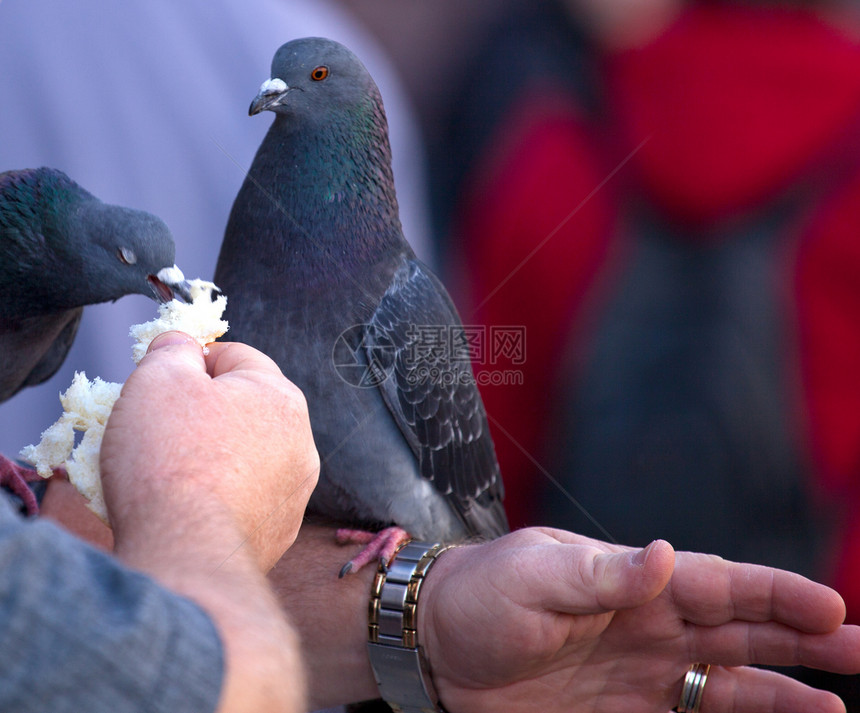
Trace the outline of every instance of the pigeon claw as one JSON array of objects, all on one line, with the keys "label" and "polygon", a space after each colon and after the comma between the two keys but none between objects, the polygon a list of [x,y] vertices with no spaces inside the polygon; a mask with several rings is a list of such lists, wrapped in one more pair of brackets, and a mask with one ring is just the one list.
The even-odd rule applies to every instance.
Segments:
[{"label": "pigeon claw", "polygon": [[399,547],[412,538],[404,529],[397,527],[388,527],[377,533],[373,533],[361,530],[347,529],[342,528],[337,530],[336,539],[339,544],[361,544],[365,546],[356,556],[341,568],[339,576],[341,578],[348,574],[357,572],[366,565],[372,562],[379,562],[385,570]]},{"label": "pigeon claw", "polygon": [[350,562],[345,563],[339,572],[338,578],[342,578],[353,571],[353,565],[352,561],[348,561]]},{"label": "pigeon claw", "polygon": [[0,485],[7,488],[21,500],[28,514],[32,516],[38,515],[39,511],[38,502],[33,492],[26,483],[30,481],[37,481],[41,478],[32,470],[18,465],[4,456],[0,455]]}]

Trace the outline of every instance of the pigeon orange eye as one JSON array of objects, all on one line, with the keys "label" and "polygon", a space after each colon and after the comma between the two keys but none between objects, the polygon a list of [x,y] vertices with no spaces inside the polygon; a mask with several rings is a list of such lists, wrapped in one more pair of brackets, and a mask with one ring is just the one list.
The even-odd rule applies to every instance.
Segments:
[{"label": "pigeon orange eye", "polygon": [[123,247],[118,249],[118,256],[121,262],[127,265],[131,265],[136,263],[137,259],[135,253],[131,250],[127,248]]},{"label": "pigeon orange eye", "polygon": [[321,81],[327,78],[329,74],[329,70],[327,66],[317,66],[311,73],[311,78],[315,81]]}]

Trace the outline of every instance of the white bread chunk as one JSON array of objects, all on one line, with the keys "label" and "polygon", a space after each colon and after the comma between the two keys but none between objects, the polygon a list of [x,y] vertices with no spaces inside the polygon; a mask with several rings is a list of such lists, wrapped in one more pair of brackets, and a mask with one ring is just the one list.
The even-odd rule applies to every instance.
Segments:
[{"label": "white bread chunk", "polygon": [[159,317],[152,321],[131,327],[130,335],[135,341],[133,348],[133,358],[136,365],[143,358],[150,343],[156,336],[167,331],[179,330],[186,333],[196,339],[201,346],[214,341],[228,330],[228,323],[220,318],[226,307],[227,299],[213,283],[197,279],[188,282],[192,303],[184,303],[174,299],[159,306]]},{"label": "white bread chunk", "polygon": [[[51,477],[54,468],[64,466],[73,485],[85,498],[90,509],[108,525],[109,521],[104,499],[100,475],[99,458],[102,437],[114,403],[119,396],[123,385],[104,381],[98,377],[89,382],[84,372],[76,372],[71,385],[60,397],[63,413],[57,422],[43,432],[39,444],[26,446],[19,455],[33,465],[43,478]],[[197,340],[203,346],[227,332],[228,323],[220,318],[226,306],[226,298],[213,283],[194,279],[188,283],[193,302],[187,303],[174,299],[160,306],[158,319],[132,327],[129,334],[136,340],[133,349],[133,358],[136,364],[143,358],[150,343],[158,334],[173,330],[183,331]],[[75,431],[84,434],[75,445]]]},{"label": "white bread chunk", "polygon": [[[51,476],[55,467],[64,466],[73,485],[88,500],[88,505],[104,522],[108,521],[100,480],[99,455],[102,435],[114,403],[119,396],[122,385],[104,381],[97,377],[90,382],[84,372],[76,372],[71,385],[60,397],[63,413],[57,422],[44,431],[38,446],[29,445],[21,451],[21,457],[35,466],[40,476],[47,478]],[[83,432],[83,437],[76,446],[74,431]]]}]

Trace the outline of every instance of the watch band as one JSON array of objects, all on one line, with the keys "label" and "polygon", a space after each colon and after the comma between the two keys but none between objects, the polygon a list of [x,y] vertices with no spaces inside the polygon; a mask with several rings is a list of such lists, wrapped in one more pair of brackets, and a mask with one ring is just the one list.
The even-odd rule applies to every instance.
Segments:
[{"label": "watch band", "polygon": [[423,579],[438,556],[451,547],[437,543],[410,541],[398,550],[387,569],[380,565],[372,585],[368,619],[369,627],[367,647],[371,664],[382,698],[398,713],[444,713],[431,679],[428,665],[417,638],[417,603]]}]

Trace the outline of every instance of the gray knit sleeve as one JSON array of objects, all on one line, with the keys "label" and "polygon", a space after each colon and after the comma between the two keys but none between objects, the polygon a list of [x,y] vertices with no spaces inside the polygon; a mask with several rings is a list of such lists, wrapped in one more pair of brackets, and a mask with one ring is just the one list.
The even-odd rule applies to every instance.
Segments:
[{"label": "gray knit sleeve", "polygon": [[81,713],[169,712],[174,713],[215,711],[220,694],[224,665],[223,648],[212,621],[194,602],[170,592],[145,575],[126,568],[111,557],[83,543],[46,520],[24,520],[13,512],[5,497],[0,494],[0,710],[22,713]]}]

